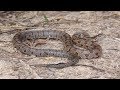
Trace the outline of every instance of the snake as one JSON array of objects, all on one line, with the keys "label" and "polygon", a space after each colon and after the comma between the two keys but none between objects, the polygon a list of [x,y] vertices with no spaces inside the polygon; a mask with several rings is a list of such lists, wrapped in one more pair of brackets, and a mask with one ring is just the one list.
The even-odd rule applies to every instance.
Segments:
[{"label": "snake", "polygon": [[[46,67],[61,69],[67,67],[76,65],[79,61],[79,59],[85,58],[86,59],[91,59],[100,57],[102,54],[102,50],[101,46],[96,43],[96,39],[99,35],[98,36],[90,37],[90,35],[86,32],[81,30],[81,32],[77,32],[72,35],[72,36],[65,32],[66,31],[50,30],[28,30],[24,31],[21,31],[14,35],[12,42],[15,48],[21,52],[22,53],[30,56],[31,55],[35,55],[37,57],[48,57],[52,56],[53,57],[57,57],[68,58],[68,62],[66,63],[50,64],[40,64],[41,66]],[[48,39],[49,37],[49,40],[58,40],[62,42],[63,44],[63,50],[49,49],[38,49],[29,46],[24,43],[27,40],[31,40],[44,39]],[[89,53],[86,53],[81,51],[81,54],[79,55],[75,46],[83,48],[89,51]]]}]

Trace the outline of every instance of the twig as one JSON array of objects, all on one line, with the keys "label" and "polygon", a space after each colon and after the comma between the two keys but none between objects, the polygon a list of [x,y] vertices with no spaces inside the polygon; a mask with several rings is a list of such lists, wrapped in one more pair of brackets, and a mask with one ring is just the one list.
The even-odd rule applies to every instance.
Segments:
[{"label": "twig", "polygon": [[116,49],[105,49],[107,50],[111,50],[120,51],[120,50]]},{"label": "twig", "polygon": [[16,29],[7,31],[3,32],[0,32],[0,34],[4,34],[5,33],[9,34],[13,34],[18,32],[22,30],[23,29]]},{"label": "twig", "polygon": [[105,70],[97,68],[93,66],[81,64],[78,64],[73,66],[82,66],[89,67],[93,69],[101,72],[105,72]]}]

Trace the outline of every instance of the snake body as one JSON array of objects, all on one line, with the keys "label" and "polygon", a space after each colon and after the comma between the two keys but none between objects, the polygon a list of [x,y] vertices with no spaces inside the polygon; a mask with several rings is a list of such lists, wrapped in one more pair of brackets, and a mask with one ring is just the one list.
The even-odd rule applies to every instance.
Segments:
[{"label": "snake body", "polygon": [[[90,53],[88,53],[84,54],[84,57],[88,59],[97,58],[101,56],[102,52],[101,46],[94,42],[93,39],[96,39],[93,37],[92,39],[86,32],[76,33],[71,37],[68,33],[67,33],[63,31],[49,30],[44,30],[42,31],[22,31],[16,34],[13,38],[13,44],[17,50],[19,50],[21,53],[29,55],[34,55],[38,57],[45,57],[50,56],[59,57],[68,58],[68,62],[66,63],[50,64],[41,64],[42,66],[54,68],[62,68],[74,65],[77,63],[78,63],[79,59],[82,58],[82,55],[78,55],[77,51],[76,53],[76,48],[73,46],[75,45],[86,49],[89,50]],[[29,40],[43,39],[47,39],[47,38],[55,40],[58,40],[62,42],[64,47],[64,50],[47,49],[40,49],[32,48],[29,46],[23,43],[24,41]]]}]

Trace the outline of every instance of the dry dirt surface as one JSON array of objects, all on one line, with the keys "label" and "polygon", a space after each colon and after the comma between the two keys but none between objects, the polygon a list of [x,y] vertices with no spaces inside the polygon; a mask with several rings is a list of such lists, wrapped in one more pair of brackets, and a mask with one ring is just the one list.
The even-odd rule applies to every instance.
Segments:
[{"label": "dry dirt surface", "polygon": [[[118,11],[76,11],[78,12],[70,11],[1,11],[0,14],[0,79],[120,79],[120,26],[120,12]],[[44,64],[53,63],[66,62],[67,58],[46,57],[42,57],[28,56],[23,54],[16,50],[11,42],[14,35],[18,32],[24,30],[28,30],[30,29],[36,30],[53,29],[51,30],[65,31],[71,35],[82,30],[84,30],[92,36],[93,36],[101,33],[105,35],[98,41],[98,44],[102,47],[102,51],[103,53],[101,57],[97,59],[80,59],[78,65],[79,66],[71,66],[66,68],[60,69],[51,68],[39,67],[34,66],[35,64],[39,64],[46,63]],[[41,45],[41,48],[50,48],[61,49],[62,47],[62,43],[57,41],[58,42],[52,42],[48,41],[49,44],[45,45]]]}]

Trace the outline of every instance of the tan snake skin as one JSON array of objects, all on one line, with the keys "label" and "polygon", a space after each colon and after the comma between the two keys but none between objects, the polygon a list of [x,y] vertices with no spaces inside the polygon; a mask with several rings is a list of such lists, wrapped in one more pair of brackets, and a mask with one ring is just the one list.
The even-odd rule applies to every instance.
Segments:
[{"label": "tan snake skin", "polygon": [[[19,50],[21,53],[29,55],[34,55],[38,57],[45,57],[50,56],[59,57],[68,58],[68,62],[66,63],[50,64],[42,64],[40,65],[44,67],[57,68],[59,69],[71,66],[76,64],[80,61],[78,60],[83,58],[83,56],[87,59],[91,59],[100,57],[102,54],[102,50],[101,46],[96,43],[96,39],[99,35],[98,36],[90,37],[89,34],[84,31],[79,32],[74,34],[72,37],[67,33],[63,31],[51,30],[45,30],[41,31],[23,31],[16,34],[13,39],[13,44],[17,50]],[[23,43],[24,41],[29,40],[46,39],[48,38],[54,40],[58,40],[62,42],[64,47],[63,50],[47,49],[38,49],[32,48],[29,46]],[[75,44],[77,46],[83,48],[89,51],[89,53],[80,52],[83,54],[78,55],[77,48],[74,47]]]}]

